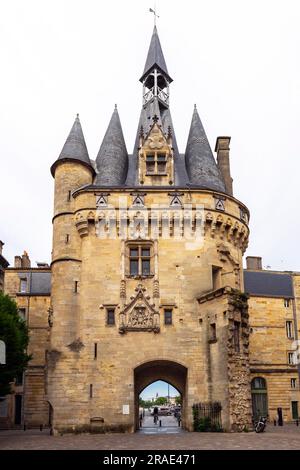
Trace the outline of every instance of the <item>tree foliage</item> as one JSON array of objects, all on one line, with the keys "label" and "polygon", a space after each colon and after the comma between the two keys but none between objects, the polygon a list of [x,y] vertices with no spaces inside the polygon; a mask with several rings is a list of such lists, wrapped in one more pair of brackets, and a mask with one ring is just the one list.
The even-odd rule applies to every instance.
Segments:
[{"label": "tree foliage", "polygon": [[16,302],[7,295],[0,293],[0,340],[4,340],[6,347],[6,365],[0,365],[0,396],[4,396],[11,393],[11,384],[18,375],[23,373],[23,372],[32,356],[26,355],[26,349],[28,345],[29,339],[28,329],[25,322],[20,317],[18,313],[18,308]]}]

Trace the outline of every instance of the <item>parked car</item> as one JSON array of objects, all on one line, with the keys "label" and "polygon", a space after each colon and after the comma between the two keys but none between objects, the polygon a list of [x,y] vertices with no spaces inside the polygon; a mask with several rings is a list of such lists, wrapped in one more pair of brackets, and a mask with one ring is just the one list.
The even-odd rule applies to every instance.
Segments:
[{"label": "parked car", "polygon": [[162,416],[168,416],[172,415],[172,413],[170,409],[171,408],[165,407],[160,407],[158,411],[158,414]]},{"label": "parked car", "polygon": [[[158,415],[163,416],[168,416],[172,415],[172,412],[170,408],[168,407],[158,407]],[[155,414],[154,413],[154,408],[151,412],[151,415]]]}]

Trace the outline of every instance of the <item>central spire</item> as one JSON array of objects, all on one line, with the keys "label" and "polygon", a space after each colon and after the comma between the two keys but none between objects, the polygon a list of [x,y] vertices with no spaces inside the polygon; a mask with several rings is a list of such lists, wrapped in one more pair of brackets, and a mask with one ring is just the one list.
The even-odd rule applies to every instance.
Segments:
[{"label": "central spire", "polygon": [[158,100],[163,107],[168,108],[169,104],[169,85],[172,81],[172,79],[169,75],[159,39],[156,26],[154,26],[153,32],[145,65],[143,74],[140,80],[143,84],[143,104],[144,106],[155,99]]}]

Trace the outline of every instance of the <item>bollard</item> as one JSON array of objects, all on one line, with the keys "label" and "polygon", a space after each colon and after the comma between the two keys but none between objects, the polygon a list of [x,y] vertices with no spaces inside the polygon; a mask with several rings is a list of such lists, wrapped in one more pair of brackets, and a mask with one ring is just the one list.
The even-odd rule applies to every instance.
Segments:
[{"label": "bollard", "polygon": [[181,419],[179,417],[178,421],[178,425],[180,428],[181,423]]},{"label": "bollard", "polygon": [[43,424],[40,424],[40,431],[44,430],[43,429]]},{"label": "bollard", "polygon": [[26,424],[24,422],[23,430],[26,431]]},{"label": "bollard", "polygon": [[160,419],[159,421],[159,427],[163,426],[162,425],[162,421]]},{"label": "bollard", "polygon": [[297,418],[296,422],[296,426],[299,426],[299,420]]},{"label": "bollard", "polygon": [[276,426],[277,422],[276,424],[276,419],[274,419],[274,426]]}]

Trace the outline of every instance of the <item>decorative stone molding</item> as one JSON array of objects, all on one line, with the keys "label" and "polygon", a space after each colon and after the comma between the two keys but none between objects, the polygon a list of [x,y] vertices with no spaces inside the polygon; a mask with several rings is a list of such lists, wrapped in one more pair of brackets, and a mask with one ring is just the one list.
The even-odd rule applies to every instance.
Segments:
[{"label": "decorative stone molding", "polygon": [[154,305],[149,303],[150,297],[145,295],[146,289],[142,284],[139,284],[135,290],[137,295],[131,297],[131,302],[119,313],[120,322],[119,333],[125,333],[129,331],[147,331],[157,333],[160,331],[159,324],[159,313],[155,310]]},{"label": "decorative stone molding", "polygon": [[87,236],[88,234],[88,218],[83,216],[80,212],[76,214],[75,225],[77,229],[80,236],[81,237]]},{"label": "decorative stone molding", "polygon": [[229,262],[232,266],[235,278],[235,284],[238,289],[240,286],[240,266],[239,262],[235,260],[233,256],[231,254],[229,247],[222,243],[217,245],[217,249],[219,256],[220,261],[224,263],[224,262],[229,261]]},{"label": "decorative stone molding", "polygon": [[95,221],[95,225],[96,233],[106,238],[112,237],[128,238],[132,237],[144,239],[153,239],[161,237],[166,237],[168,238],[185,236],[184,226],[187,225],[189,237],[198,234],[200,226],[203,236],[229,242],[238,248],[244,253],[248,245],[248,240],[249,230],[247,225],[244,221],[228,215],[217,210],[209,210],[205,209],[201,211],[192,207],[190,211],[177,204],[170,210],[166,208],[158,212],[144,206],[140,206],[140,211],[125,210],[121,210],[109,208],[104,209],[96,214],[90,210],[82,210],[76,214],[75,224],[81,237],[88,236],[88,223]]}]

